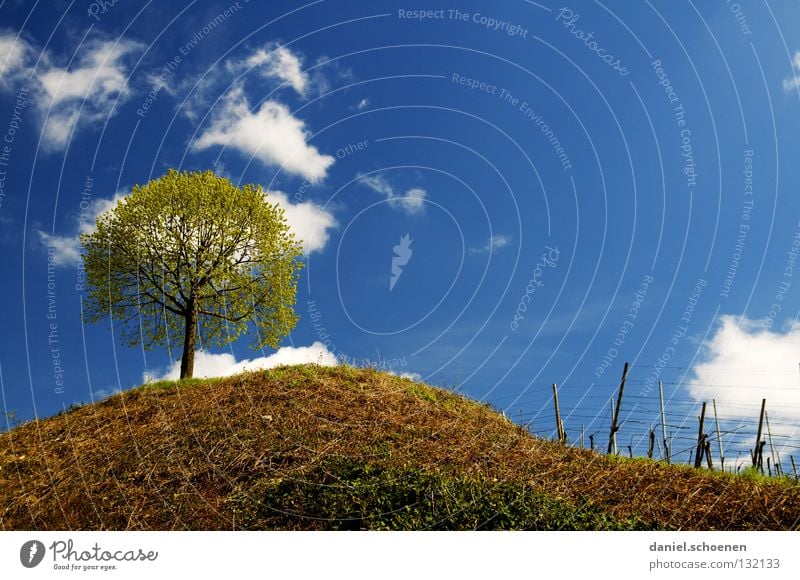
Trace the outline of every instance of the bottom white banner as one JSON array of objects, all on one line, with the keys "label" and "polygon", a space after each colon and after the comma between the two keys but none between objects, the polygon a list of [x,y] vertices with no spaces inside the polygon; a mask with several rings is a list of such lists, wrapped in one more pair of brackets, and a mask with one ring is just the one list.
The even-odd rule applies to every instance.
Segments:
[{"label": "bottom white banner", "polygon": [[594,577],[638,578],[733,578],[738,577],[799,578],[797,532],[337,532],[30,532],[0,532],[0,578],[168,578],[189,578],[189,573],[204,578],[244,574],[267,578],[340,578],[348,580],[386,578],[447,578],[538,577],[542,574]]}]

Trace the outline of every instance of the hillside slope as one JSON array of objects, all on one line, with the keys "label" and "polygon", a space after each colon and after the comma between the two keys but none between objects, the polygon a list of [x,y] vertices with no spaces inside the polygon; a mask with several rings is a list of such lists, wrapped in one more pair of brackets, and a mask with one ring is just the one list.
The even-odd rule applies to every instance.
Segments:
[{"label": "hillside slope", "polygon": [[0,529],[738,529],[800,529],[800,486],[784,482],[746,479],[641,460],[621,460],[539,439],[487,407],[447,391],[372,370],[306,365],[245,374],[230,378],[147,385],[39,422],[30,422],[0,436]]}]

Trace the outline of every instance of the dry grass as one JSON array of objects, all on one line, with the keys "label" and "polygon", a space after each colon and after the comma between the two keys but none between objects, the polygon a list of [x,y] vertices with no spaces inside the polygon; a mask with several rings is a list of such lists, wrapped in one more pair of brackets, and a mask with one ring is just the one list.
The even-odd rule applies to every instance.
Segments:
[{"label": "dry grass", "polygon": [[[227,379],[148,385],[51,418],[23,425],[0,436],[0,529],[236,529],[241,499],[267,482],[301,481],[326,468],[337,458],[369,466],[453,474],[477,481],[510,482],[580,509],[588,504],[618,521],[636,519],[641,525],[663,529],[800,529],[800,486],[782,481],[754,480],[640,460],[620,460],[538,439],[489,408],[449,392],[372,370],[308,365],[241,375]],[[309,513],[275,515],[249,523],[249,527],[307,529],[325,527]]]}]

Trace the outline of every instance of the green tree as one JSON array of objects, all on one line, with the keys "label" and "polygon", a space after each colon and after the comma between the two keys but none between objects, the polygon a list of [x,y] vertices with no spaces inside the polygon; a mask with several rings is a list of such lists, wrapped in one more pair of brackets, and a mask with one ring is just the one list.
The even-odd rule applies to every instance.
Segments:
[{"label": "green tree", "polygon": [[196,345],[224,345],[238,338],[252,323],[255,331],[253,348],[277,347],[281,339],[293,329],[298,319],[294,311],[302,250],[289,228],[281,208],[268,202],[266,193],[257,185],[237,186],[211,172],[170,172],[134,189],[113,208],[97,217],[95,231],[81,235],[87,284],[86,322],[97,322],[109,315],[125,341],[133,347],[141,342],[146,349],[177,344],[177,337],[182,338],[181,378],[192,377]]}]

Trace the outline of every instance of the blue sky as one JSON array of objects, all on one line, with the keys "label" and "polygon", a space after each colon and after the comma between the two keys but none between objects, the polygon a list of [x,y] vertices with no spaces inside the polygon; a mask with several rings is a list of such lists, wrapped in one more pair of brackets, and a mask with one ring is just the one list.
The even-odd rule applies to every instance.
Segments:
[{"label": "blue sky", "polygon": [[301,320],[280,351],[249,351],[246,340],[199,355],[197,375],[298,361],[375,363],[486,399],[544,435],[553,431],[550,383],[559,383],[568,434],[574,438],[581,425],[605,440],[609,405],[625,361],[632,363],[622,439],[637,438],[657,421],[657,380],[664,380],[673,433],[694,430],[697,403],[716,399],[724,424],[746,435],[762,395],[768,398],[775,436],[790,445],[800,411],[798,267],[800,200],[795,192],[800,61],[800,8],[791,3],[607,2],[424,2],[268,2],[191,2],[187,4],[68,2],[0,3],[0,209],[2,270],[0,362],[4,408],[27,420],[168,374],[179,350],[146,351],[120,344],[108,323],[82,325],[78,234],[131,189],[174,168],[192,170],[212,169],[238,183],[259,183],[281,204],[307,251],[296,304]]}]

